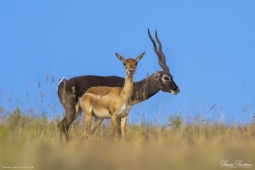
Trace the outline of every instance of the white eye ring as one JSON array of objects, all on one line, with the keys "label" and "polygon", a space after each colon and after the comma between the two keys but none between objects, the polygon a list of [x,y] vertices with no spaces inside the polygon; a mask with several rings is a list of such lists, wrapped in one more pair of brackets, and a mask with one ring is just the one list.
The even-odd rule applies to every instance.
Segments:
[{"label": "white eye ring", "polygon": [[169,77],[165,76],[163,77],[165,81],[170,81]]}]

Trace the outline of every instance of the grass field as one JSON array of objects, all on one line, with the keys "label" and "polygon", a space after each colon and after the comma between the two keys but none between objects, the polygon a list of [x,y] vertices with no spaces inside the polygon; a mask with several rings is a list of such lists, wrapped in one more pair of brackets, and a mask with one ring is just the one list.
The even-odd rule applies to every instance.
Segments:
[{"label": "grass field", "polygon": [[139,124],[128,124],[127,131],[128,138],[124,139],[110,137],[110,131],[109,123],[103,124],[92,137],[86,140],[83,138],[84,130],[83,118],[81,116],[71,127],[70,134],[71,140],[68,142],[60,141],[59,136],[59,132],[57,128],[58,118],[53,121],[48,121],[46,116],[25,116],[18,108],[12,112],[7,114],[2,114],[0,124],[0,169],[87,169],[116,169],[120,170],[131,169],[142,169],[146,170],[155,169],[227,169],[231,168],[240,169],[255,169],[255,122],[243,125],[227,125],[220,122],[206,122],[198,119],[192,120],[190,124],[185,123],[180,115],[174,115],[170,117],[168,125],[164,126],[151,124],[146,122]]}]

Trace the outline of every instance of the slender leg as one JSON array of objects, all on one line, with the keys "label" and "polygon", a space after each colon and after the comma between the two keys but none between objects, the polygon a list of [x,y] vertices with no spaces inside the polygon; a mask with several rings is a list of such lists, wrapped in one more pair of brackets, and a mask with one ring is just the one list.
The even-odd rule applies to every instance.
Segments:
[{"label": "slender leg", "polygon": [[125,118],[124,116],[121,120],[121,125],[122,137],[126,137],[126,129],[127,115]]},{"label": "slender leg", "polygon": [[92,118],[91,113],[90,115],[87,111],[85,115],[84,114],[85,122],[85,138],[89,137],[90,135],[91,121],[91,116]]},{"label": "slender leg", "polygon": [[71,103],[69,104],[65,104],[64,107],[65,105],[64,109],[65,108],[66,115],[63,119],[58,125],[58,126],[60,130],[60,133],[61,139],[63,134],[65,136],[65,140],[69,140],[69,134],[68,136],[69,129],[74,119],[75,111],[76,113],[74,105]]},{"label": "slender leg", "polygon": [[117,122],[116,126],[117,124],[117,132],[119,136],[121,136],[121,132],[122,134],[121,129],[121,119],[119,118],[116,120]]},{"label": "slender leg", "polygon": [[112,114],[111,119],[112,133],[113,138],[114,137],[116,132],[116,117],[117,116],[113,115]]},{"label": "slender leg", "polygon": [[100,125],[103,121],[104,119],[103,118],[99,118],[95,116],[94,117],[94,121],[93,122],[90,130],[91,134],[94,133],[94,132]]},{"label": "slender leg", "polygon": [[80,106],[79,108],[76,112],[75,116],[74,117],[74,121],[82,112],[82,110]]},{"label": "slender leg", "polygon": [[80,106],[82,109],[84,113],[85,127],[85,135],[84,133],[85,138],[88,138],[90,136],[91,120],[93,111],[92,110],[91,103],[89,98],[90,97],[85,94],[80,100]]},{"label": "slender leg", "polygon": [[63,119],[58,125],[58,126],[60,130],[60,138],[62,139],[63,136],[65,136],[65,140],[68,140],[69,138],[68,132],[71,125],[74,119],[76,112],[75,106],[77,102],[75,97],[73,97],[73,94],[68,91],[66,91],[63,89],[59,89],[58,92],[58,96],[61,103],[65,110],[66,115]]},{"label": "slender leg", "polygon": [[64,117],[61,122],[58,123],[58,128],[60,132],[60,140],[68,140],[69,137],[68,134],[65,124],[66,124],[66,117]]}]

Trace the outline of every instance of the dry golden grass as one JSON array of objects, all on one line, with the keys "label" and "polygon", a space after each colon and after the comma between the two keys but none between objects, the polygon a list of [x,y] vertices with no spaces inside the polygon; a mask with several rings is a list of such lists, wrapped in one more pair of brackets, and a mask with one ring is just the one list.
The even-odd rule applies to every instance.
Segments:
[{"label": "dry golden grass", "polygon": [[70,132],[71,140],[68,142],[59,141],[59,132],[56,125],[60,120],[48,121],[46,117],[23,116],[18,109],[8,115],[1,117],[0,126],[0,169],[7,169],[86,169],[90,170],[103,169],[116,169],[121,170],[130,169],[134,170],[167,169],[228,169],[219,163],[223,160],[228,160],[228,163],[233,163],[237,160],[243,160],[243,163],[249,163],[255,170],[255,123],[243,125],[227,125],[219,122],[211,123],[200,121],[194,121],[189,125],[184,123],[179,115],[169,118],[169,126],[165,126],[149,124],[145,122],[137,125],[128,124],[127,131],[128,139],[110,138],[110,129],[108,123],[101,126],[91,138],[87,140],[83,139],[84,129],[83,119],[79,118],[72,126]]}]

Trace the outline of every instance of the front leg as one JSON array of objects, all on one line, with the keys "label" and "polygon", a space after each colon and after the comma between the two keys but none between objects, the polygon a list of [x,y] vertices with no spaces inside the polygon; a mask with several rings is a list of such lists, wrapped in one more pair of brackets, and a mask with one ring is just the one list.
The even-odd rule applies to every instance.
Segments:
[{"label": "front leg", "polygon": [[122,137],[125,138],[126,136],[126,128],[127,116],[126,116],[122,118],[121,121],[121,129]]},{"label": "front leg", "polygon": [[118,136],[121,136],[121,132],[122,134],[121,129],[121,118],[119,118],[115,121],[118,121],[116,123]]},{"label": "front leg", "polygon": [[111,120],[112,134],[113,138],[114,137],[116,132],[116,120],[117,122],[116,117],[117,116],[113,115],[111,116]]}]

